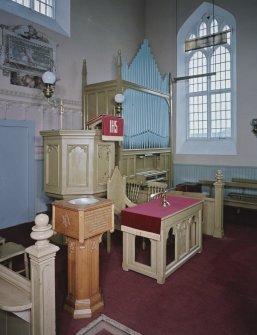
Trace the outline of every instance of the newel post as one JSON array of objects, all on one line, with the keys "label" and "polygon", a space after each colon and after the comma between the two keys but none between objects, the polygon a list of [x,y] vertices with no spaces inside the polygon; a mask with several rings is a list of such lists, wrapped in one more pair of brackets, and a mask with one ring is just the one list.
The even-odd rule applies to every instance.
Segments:
[{"label": "newel post", "polygon": [[48,239],[53,235],[52,227],[49,223],[49,217],[45,214],[38,214],[35,219],[35,225],[32,229],[31,238],[36,241],[35,245],[29,246],[26,250],[30,257],[31,285],[32,313],[32,323],[31,327],[32,331],[32,335],[53,335],[56,333],[55,308],[55,257],[56,253],[60,248],[50,243]]},{"label": "newel post", "polygon": [[224,188],[223,175],[221,170],[217,170],[215,178],[217,180],[214,182],[215,192],[215,215],[214,232],[213,236],[219,238],[223,237],[224,233],[223,225],[223,221],[224,201]]}]

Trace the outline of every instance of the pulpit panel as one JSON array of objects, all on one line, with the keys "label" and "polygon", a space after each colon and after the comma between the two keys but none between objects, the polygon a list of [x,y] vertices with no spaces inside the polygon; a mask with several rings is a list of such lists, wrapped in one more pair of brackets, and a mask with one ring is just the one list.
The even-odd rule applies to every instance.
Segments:
[{"label": "pulpit panel", "polygon": [[67,162],[66,160],[67,168],[66,166],[67,172],[67,188],[82,187],[88,187],[89,154],[88,145],[68,145],[67,148]]},{"label": "pulpit panel", "polygon": [[60,182],[59,170],[58,166],[60,165],[60,159],[59,155],[60,149],[59,145],[50,143],[46,145],[45,150],[45,161],[44,159],[45,166],[44,171],[45,169],[45,184],[48,190],[59,188]]},{"label": "pulpit panel", "polygon": [[97,171],[97,179],[96,184],[100,187],[106,185],[107,180],[112,173],[114,164],[114,157],[112,154],[113,146],[108,143],[98,143],[97,146],[97,154],[96,154],[98,158],[96,161],[97,162],[97,166],[95,167]]}]

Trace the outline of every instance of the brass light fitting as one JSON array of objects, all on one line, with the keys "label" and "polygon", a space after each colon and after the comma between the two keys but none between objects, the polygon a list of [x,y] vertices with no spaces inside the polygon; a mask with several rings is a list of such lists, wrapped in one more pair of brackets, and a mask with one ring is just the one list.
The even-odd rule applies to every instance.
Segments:
[{"label": "brass light fitting", "polygon": [[44,95],[47,99],[51,98],[54,92],[55,87],[56,77],[54,73],[50,71],[46,71],[42,76],[42,80],[44,84],[43,93]]}]

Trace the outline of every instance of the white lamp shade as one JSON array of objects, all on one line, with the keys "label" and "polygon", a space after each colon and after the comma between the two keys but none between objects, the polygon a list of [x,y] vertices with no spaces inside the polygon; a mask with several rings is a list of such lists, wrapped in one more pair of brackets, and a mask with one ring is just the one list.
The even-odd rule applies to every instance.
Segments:
[{"label": "white lamp shade", "polygon": [[42,79],[45,84],[49,84],[53,85],[55,83],[56,79],[56,77],[54,73],[50,71],[47,71],[42,75]]},{"label": "white lamp shade", "polygon": [[114,99],[116,103],[123,103],[125,98],[123,94],[121,93],[119,93],[115,95]]}]

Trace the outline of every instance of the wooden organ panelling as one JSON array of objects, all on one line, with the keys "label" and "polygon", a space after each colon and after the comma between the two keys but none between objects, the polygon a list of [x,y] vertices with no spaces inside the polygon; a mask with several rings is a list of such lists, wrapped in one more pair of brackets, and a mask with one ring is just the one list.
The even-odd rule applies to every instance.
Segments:
[{"label": "wooden organ panelling", "polygon": [[[169,149],[157,150],[148,149],[150,150],[144,149],[146,150],[123,150],[121,160],[120,158],[120,163],[119,167],[123,174],[132,179],[137,179],[142,182],[142,178],[138,176],[140,173],[150,171],[166,171],[166,176],[158,180],[161,181],[170,181],[170,168],[171,168],[170,164],[171,154]],[[156,180],[156,179],[153,173],[153,179]]]},{"label": "wooden organ panelling", "polygon": [[109,81],[97,84],[86,85],[84,92],[84,109],[87,111],[84,114],[84,122],[87,123],[88,121],[96,116],[103,114],[114,115],[114,104],[113,99],[117,91],[117,85],[116,81]]},{"label": "wooden organ panelling", "polygon": [[161,75],[152,54],[147,40],[144,40],[133,60],[131,64],[127,64],[124,58],[118,52],[117,63],[117,80],[103,82],[87,85],[85,78],[86,74],[85,61],[84,64],[83,74],[84,126],[91,119],[102,114],[115,115],[115,106],[114,97],[116,93],[123,93],[125,98],[123,105],[122,116],[124,119],[124,137],[123,142],[116,146],[116,158],[115,165],[118,165],[122,174],[132,179],[136,178],[137,173],[148,171],[166,171],[166,175],[164,179],[170,186],[172,182],[171,129],[171,109],[170,74]]}]

